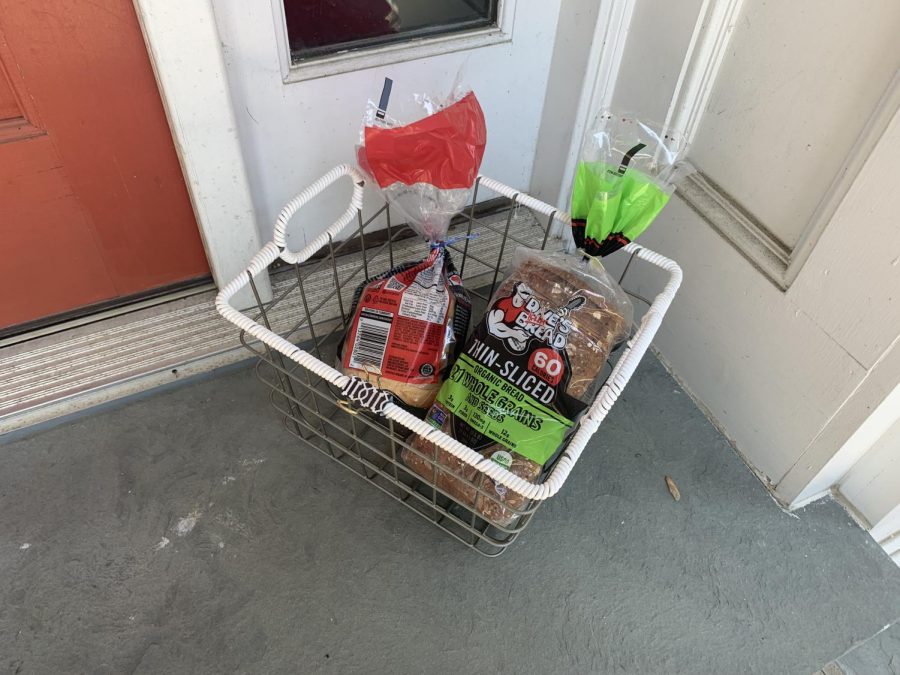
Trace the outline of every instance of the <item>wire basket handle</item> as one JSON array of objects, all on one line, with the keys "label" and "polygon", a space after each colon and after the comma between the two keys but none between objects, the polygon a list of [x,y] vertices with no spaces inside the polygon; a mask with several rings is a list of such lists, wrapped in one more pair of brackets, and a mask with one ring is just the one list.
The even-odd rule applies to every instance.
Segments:
[{"label": "wire basket handle", "polygon": [[[362,208],[365,180],[362,174],[353,166],[342,164],[329,171],[292,199],[282,208],[276,220],[273,239],[280,252],[281,259],[290,264],[303,262],[328,243],[329,239],[334,237],[344,229]],[[348,208],[331,226],[297,253],[288,249],[286,241],[286,227],[293,216],[307,203],[344,175],[350,177],[353,182],[353,191]]]},{"label": "wire basket handle", "polygon": [[479,175],[478,180],[480,186],[485,186],[490,190],[508,198],[532,210],[549,217],[552,216],[556,220],[566,225],[571,225],[571,217],[569,213],[558,209],[527,194],[517,191],[510,187],[496,180],[483,175]]}]

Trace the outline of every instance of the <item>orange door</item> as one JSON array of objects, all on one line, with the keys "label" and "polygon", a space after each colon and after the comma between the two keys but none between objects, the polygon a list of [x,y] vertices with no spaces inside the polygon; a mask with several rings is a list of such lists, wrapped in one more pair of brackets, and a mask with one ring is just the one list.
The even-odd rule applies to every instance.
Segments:
[{"label": "orange door", "polygon": [[0,330],[102,302],[119,299],[208,275],[208,267],[174,145],[132,3],[128,0],[44,0],[38,1],[0,0]]}]

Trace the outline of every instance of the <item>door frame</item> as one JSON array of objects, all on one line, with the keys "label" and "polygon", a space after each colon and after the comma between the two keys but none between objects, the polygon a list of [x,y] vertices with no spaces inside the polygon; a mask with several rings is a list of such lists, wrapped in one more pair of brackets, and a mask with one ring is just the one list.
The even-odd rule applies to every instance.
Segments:
[{"label": "door frame", "polygon": [[[262,246],[231,98],[225,65],[211,0],[199,0],[189,3],[171,3],[160,0],[134,0],[134,5],[169,123],[212,274],[217,286],[222,287],[243,271],[251,258]],[[257,282],[264,301],[271,293],[267,276],[262,275]],[[236,305],[246,307],[256,304],[254,298],[246,292],[234,299]]]}]

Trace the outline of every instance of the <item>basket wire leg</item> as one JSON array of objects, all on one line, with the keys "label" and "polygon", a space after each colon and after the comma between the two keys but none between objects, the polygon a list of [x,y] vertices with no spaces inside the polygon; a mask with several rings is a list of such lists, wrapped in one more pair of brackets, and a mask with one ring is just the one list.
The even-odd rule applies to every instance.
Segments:
[{"label": "basket wire leg", "polygon": [[459,269],[459,275],[462,279],[467,258],[468,250],[472,228],[474,223],[475,206],[476,206],[478,190],[480,182],[480,176],[476,181],[474,186],[473,195],[469,211],[466,237],[464,243],[462,260]]},{"label": "basket wire leg", "polygon": [[502,261],[509,230],[516,207],[517,192],[510,200],[510,207],[501,243],[490,291],[487,297],[492,297],[494,292],[498,276],[502,265]]},{"label": "basket wire leg", "polygon": [[401,480],[398,467],[402,459],[398,452],[398,448],[395,424],[393,420],[388,419],[388,434],[390,445],[391,458],[390,463],[395,486],[395,492],[392,492],[393,496],[405,504],[411,495],[409,486]]},{"label": "basket wire leg", "polygon": [[[305,413],[303,417],[312,429],[305,434],[301,434],[301,438],[309,440],[313,435],[317,435],[324,440],[327,453],[336,459],[345,454],[340,446],[332,437],[322,420],[327,415],[332,418],[336,413],[332,411],[324,411],[320,408],[318,398],[319,381],[314,384],[307,370],[302,368],[308,396],[312,398],[312,406],[316,413],[309,412],[309,417]],[[314,328],[314,323],[310,310],[302,273],[299,266],[295,264],[295,270],[306,322],[313,345],[313,350],[319,360],[323,360],[321,349],[324,340],[320,340]],[[346,323],[332,237],[328,237],[334,284],[341,315],[342,324],[346,329]],[[315,418],[314,422],[309,418]]]},{"label": "basket wire leg", "polygon": [[[389,419],[388,422],[389,434],[391,450],[391,465],[394,479],[399,485],[400,481],[397,467],[400,460],[398,456],[397,449],[395,424],[394,421]],[[408,494],[403,499],[404,502],[407,497],[408,499]]]},{"label": "basket wire leg", "polygon": [[316,434],[316,428],[319,434],[323,436],[328,435],[322,420],[322,412],[319,407],[318,398],[317,394],[313,390],[316,386],[313,382],[308,371],[304,368],[301,368],[307,389],[304,398],[308,397],[311,399],[315,414],[305,411],[304,418],[312,429],[308,429],[308,435],[303,436],[306,440]]},{"label": "basket wire leg", "polygon": [[546,228],[544,234],[543,240],[541,246],[541,250],[545,250],[548,239],[553,223],[555,217],[557,212],[554,210],[550,215],[548,219]]},{"label": "basket wire leg", "polygon": [[[351,414],[349,418],[351,429],[350,437],[352,441],[347,445],[346,449],[360,460],[360,466],[366,478],[371,480],[377,474],[370,471],[363,459],[363,448],[359,441],[360,437],[359,430],[355,416]],[[363,218],[361,210],[357,211],[360,242],[360,248],[362,259],[364,277],[367,281],[369,277]],[[344,316],[344,312],[341,289],[336,265],[333,241],[329,237],[330,255],[341,314]]]},{"label": "basket wire leg", "polygon": [[[308,372],[305,368],[299,367],[303,374],[307,389],[300,400],[305,400],[309,398],[315,411],[315,415],[311,414],[306,411],[302,411],[303,418],[311,428],[305,429],[301,437],[307,440],[315,434],[317,425],[321,436],[326,434],[321,418],[322,413],[319,407],[318,397],[313,390],[314,386]],[[305,315],[306,323],[316,356],[322,361],[322,356],[308,304],[302,275],[299,265],[295,263],[294,267]]]},{"label": "basket wire leg", "polygon": [[636,250],[631,255],[623,270],[622,274],[619,278],[618,283],[621,285],[625,277],[629,270],[629,269],[637,254]]},{"label": "basket wire leg", "polygon": [[[482,490],[485,476],[485,473],[480,473],[476,487],[473,503],[470,508],[470,517],[469,526],[472,531],[475,531],[475,523],[477,516],[477,509],[478,499],[480,494],[479,490]],[[473,543],[477,543],[477,536],[473,539]]]},{"label": "basket wire leg", "polygon": [[322,360],[322,355],[320,350],[308,304],[307,297],[305,291],[302,274],[298,264],[294,265],[298,282],[298,286],[305,314],[306,322],[313,343],[314,349],[317,359]]},{"label": "basket wire leg", "polygon": [[365,240],[363,218],[361,209],[357,213],[358,217],[359,233],[364,275],[365,280],[369,280],[369,275],[367,261],[366,245]]},{"label": "basket wire leg", "polygon": [[440,524],[444,517],[437,505],[437,499],[436,478],[434,483],[429,487],[431,487],[432,517],[435,523],[436,524]]},{"label": "basket wire leg", "polygon": [[438,467],[440,450],[436,447],[432,461],[432,479],[429,485],[431,489],[431,499],[432,519],[437,526],[444,520],[445,514],[442,507],[438,507],[438,498],[437,483],[442,472]]},{"label": "basket wire leg", "polygon": [[[294,429],[297,434],[301,436],[301,429],[296,419],[300,414],[299,408],[295,403],[296,395],[289,377],[285,375],[286,368],[281,354],[273,350],[266,344],[265,349],[269,359],[277,364],[278,377],[287,403],[291,411]],[[265,326],[268,330],[272,330],[268,315],[265,308],[252,275],[248,273],[249,280],[251,288],[259,308]]]},{"label": "basket wire leg", "polygon": [[342,296],[342,291],[338,273],[332,235],[329,234],[329,250],[337,298],[343,326],[346,330],[347,324],[347,317],[344,308]]},{"label": "basket wire leg", "polygon": [[359,441],[360,436],[355,415],[350,414],[351,433],[350,437],[353,441],[348,445],[347,449],[360,460],[360,466],[365,477],[370,480],[375,477],[377,473],[369,469],[362,457],[363,449],[362,445]]}]

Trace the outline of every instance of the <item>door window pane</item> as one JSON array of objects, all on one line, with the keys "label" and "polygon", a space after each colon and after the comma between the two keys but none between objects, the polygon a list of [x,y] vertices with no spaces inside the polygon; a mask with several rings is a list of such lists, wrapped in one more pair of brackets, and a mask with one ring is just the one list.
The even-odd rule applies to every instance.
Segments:
[{"label": "door window pane", "polygon": [[496,24],[497,0],[284,0],[284,5],[288,36],[293,61],[297,63],[315,57],[426,36],[464,31]]}]

